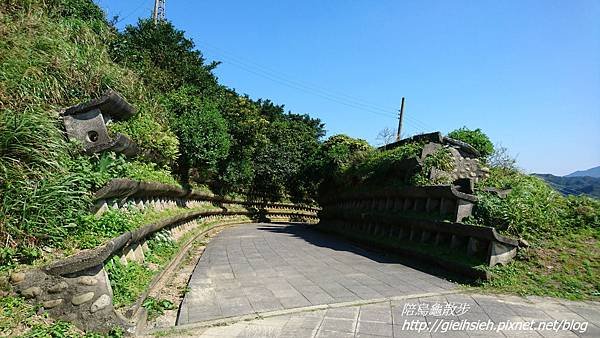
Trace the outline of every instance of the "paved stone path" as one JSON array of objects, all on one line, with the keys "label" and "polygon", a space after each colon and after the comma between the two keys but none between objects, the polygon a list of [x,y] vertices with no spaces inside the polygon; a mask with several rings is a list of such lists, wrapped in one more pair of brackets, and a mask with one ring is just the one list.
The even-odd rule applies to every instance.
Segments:
[{"label": "paved stone path", "polygon": [[[569,302],[535,297],[526,299],[512,296],[490,296],[467,293],[454,283],[391,261],[380,255],[365,251],[335,237],[327,236],[301,225],[247,224],[224,230],[211,241],[195,269],[189,284],[190,290],[183,300],[177,322],[180,329],[176,335],[215,337],[332,337],[358,336],[401,337],[449,335],[454,336],[528,336],[564,337],[580,335],[600,338],[600,306],[595,303]],[[567,330],[517,330],[519,325],[531,320],[538,322],[569,321],[587,325],[584,333],[571,327]],[[485,323],[490,322],[493,327],[488,329],[468,330],[463,326],[451,331],[445,326],[462,321]],[[506,330],[492,331],[504,324]],[[553,325],[568,325],[561,322]]]},{"label": "paved stone path", "polygon": [[[307,311],[252,320],[238,320],[231,324],[208,327],[182,327],[183,331],[171,332],[170,337],[285,337],[295,338],[310,337],[504,337],[600,337],[600,304],[581,302],[572,302],[538,297],[494,296],[466,293],[385,301],[359,306],[330,307],[322,310]],[[414,305],[431,309],[434,304],[467,304],[463,314],[455,311],[454,315],[429,315],[407,314],[407,310]],[[466,322],[473,323],[485,323],[482,329],[469,330],[464,327],[458,327],[453,330],[445,325]],[[523,324],[532,322],[536,330],[524,329]],[[580,325],[562,328],[565,322]],[[546,329],[539,329],[539,325],[546,325]]]},{"label": "paved stone path", "polygon": [[332,236],[326,236],[302,225],[248,224],[224,230],[209,243],[192,276],[189,285],[190,290],[184,298],[178,319],[178,325],[240,315],[324,304],[373,299],[410,294],[443,291],[456,288],[455,284],[442,279],[396,263],[386,261],[384,257],[362,250]]}]

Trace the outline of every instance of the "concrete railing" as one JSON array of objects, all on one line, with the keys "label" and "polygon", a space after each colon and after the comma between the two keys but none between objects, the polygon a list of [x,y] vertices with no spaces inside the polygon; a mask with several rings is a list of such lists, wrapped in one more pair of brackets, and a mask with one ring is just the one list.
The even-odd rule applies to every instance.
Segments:
[{"label": "concrete railing", "polygon": [[326,231],[336,233],[391,250],[422,257],[462,274],[474,277],[488,278],[488,274],[481,270],[468,267],[460,262],[451,262],[444,257],[433,255],[434,250],[422,250],[428,247],[442,249],[477,261],[490,267],[499,264],[505,264],[517,254],[518,241],[498,234],[493,227],[476,226],[459,223],[464,218],[470,216],[474,205],[478,201],[475,196],[459,192],[452,186],[430,186],[428,187],[408,187],[391,191],[381,191],[374,193],[360,193],[340,195],[334,200],[324,201],[322,210],[319,214],[320,221],[319,228]]},{"label": "concrete railing", "polygon": [[445,186],[428,186],[422,187],[412,186],[386,191],[381,191],[374,193],[364,193],[344,194],[336,197],[335,200],[330,199],[323,201],[323,209],[327,209],[334,208],[346,210],[357,210],[402,213],[419,213],[426,214],[435,218],[450,218],[450,220],[458,222],[471,215],[474,204],[477,200],[476,196],[460,192],[453,186],[447,185]]},{"label": "concrete railing", "polygon": [[117,208],[129,205],[136,205],[143,207],[150,205],[156,208],[162,208],[174,206],[190,207],[208,203],[226,208],[229,205],[240,205],[246,208],[264,209],[273,211],[278,210],[285,210],[298,213],[305,213],[308,215],[316,215],[321,209],[317,207],[301,204],[255,201],[250,201],[228,198],[194,190],[186,190],[176,186],[166,184],[150,182],[141,182],[129,179],[114,179],[101,189],[95,193],[94,198],[95,203],[94,212],[101,212],[110,207]]},{"label": "concrete railing", "polygon": [[95,212],[100,213],[110,208],[136,207],[141,209],[152,208],[159,210],[174,207],[192,208],[211,203],[220,207],[220,210],[204,211],[193,210],[159,220],[112,238],[96,248],[82,251],[37,269],[11,274],[11,281],[17,291],[47,310],[51,316],[72,322],[82,329],[106,332],[116,326],[124,327],[130,332],[135,332],[136,320],[140,318],[140,309],[143,299],[139,299],[133,306],[122,313],[113,307],[113,295],[110,281],[104,265],[116,256],[123,265],[133,261],[141,263],[146,259],[145,255],[149,249],[147,242],[159,231],[174,240],[186,239],[180,247],[189,247],[188,243],[193,241],[198,232],[216,226],[233,223],[237,224],[253,221],[298,221],[316,223],[318,209],[307,206],[279,203],[265,203],[237,201],[206,194],[185,191],[178,187],[163,184],[139,182],[130,180],[114,180],[95,194],[96,205]]}]

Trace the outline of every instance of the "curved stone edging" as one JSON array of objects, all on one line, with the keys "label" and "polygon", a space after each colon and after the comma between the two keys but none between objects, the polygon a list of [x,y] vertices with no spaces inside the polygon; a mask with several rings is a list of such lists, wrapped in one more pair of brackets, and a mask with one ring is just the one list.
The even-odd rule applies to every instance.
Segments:
[{"label": "curved stone edging", "polygon": [[[179,251],[163,269],[158,275],[153,278],[147,289],[129,309],[127,312],[132,314],[129,317],[133,319],[137,322],[144,322],[148,319],[145,316],[142,305],[150,293],[158,286],[160,286],[163,279],[167,278],[179,264],[183,258],[189,251],[195,241],[213,231],[216,229],[234,225],[243,224],[253,222],[250,220],[247,221],[237,220],[229,221],[220,222],[202,231],[190,238],[184,243],[182,245]],[[138,325],[138,331],[143,330],[145,325]]]},{"label": "curved stone edging", "polygon": [[153,182],[144,182],[128,179],[113,179],[106,185],[95,193],[93,199],[96,203],[96,209],[99,209],[102,202],[112,199],[117,199],[122,202],[128,199],[153,198],[158,198],[165,197],[177,199],[208,201],[216,203],[234,204],[238,204],[250,207],[263,207],[268,205],[273,208],[285,208],[300,209],[313,212],[318,212],[320,208],[303,204],[299,204],[272,202],[247,201],[231,199],[195,190],[188,190],[172,185]]}]

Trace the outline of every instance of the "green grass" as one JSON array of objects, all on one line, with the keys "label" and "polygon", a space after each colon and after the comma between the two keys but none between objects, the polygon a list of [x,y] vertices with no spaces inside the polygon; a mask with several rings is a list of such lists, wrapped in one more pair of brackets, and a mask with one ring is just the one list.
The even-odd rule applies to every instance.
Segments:
[{"label": "green grass", "polygon": [[105,265],[106,270],[108,274],[113,292],[113,305],[117,308],[133,304],[138,298],[147,288],[155,273],[146,265],[135,262],[129,262],[126,264],[122,264],[117,257],[115,257]]},{"label": "green grass", "polygon": [[536,246],[520,251],[517,259],[505,266],[497,266],[491,269],[492,279],[480,285],[481,290],[490,292],[513,293],[521,295],[532,295],[556,297],[574,300],[600,300],[600,230],[593,228],[580,228],[568,234],[556,236],[550,236],[540,242]]},{"label": "green grass", "polygon": [[91,215],[83,216],[72,238],[72,248],[92,248],[97,246],[112,238],[116,237],[128,231],[134,230],[143,226],[162,219],[179,215],[190,212],[205,211],[217,211],[221,209],[212,205],[206,205],[196,208],[180,208],[182,207],[169,208],[161,211],[150,208],[142,210],[132,207],[125,209],[110,209],[98,217]]},{"label": "green grass", "polygon": [[502,233],[526,239],[532,245],[528,248],[520,248],[517,258],[505,266],[497,266],[490,270],[493,278],[481,286],[481,290],[492,292],[514,293],[522,295],[533,295],[548,296],[579,300],[587,299],[600,300],[600,200],[582,196],[574,196],[564,197],[539,178],[527,175],[511,168],[492,168],[490,177],[479,183],[477,187],[488,186],[513,189],[506,198],[502,199],[492,194],[478,191],[479,201],[475,208],[473,217],[467,220],[470,223],[496,227]]},{"label": "green grass", "polygon": [[[206,205],[194,208],[183,208],[177,207],[160,211],[152,209],[139,210],[135,208],[123,209],[110,209],[98,217],[93,215],[86,215],[80,216],[79,220],[69,226],[69,233],[66,237],[65,242],[71,244],[68,246],[63,246],[58,250],[54,250],[50,253],[41,251],[37,248],[32,248],[33,252],[29,255],[34,258],[28,264],[35,266],[41,266],[66,256],[71,255],[82,249],[90,249],[98,246],[110,239],[118,236],[127,231],[134,230],[142,226],[162,219],[179,215],[187,212],[204,211],[217,211],[221,209],[212,205]],[[14,249],[8,248],[0,249],[0,258],[9,264],[0,265],[0,272],[15,269],[22,268],[23,264],[18,261],[14,256]],[[28,248],[23,248],[20,250],[25,250]]]},{"label": "green grass", "polygon": [[[11,0],[0,6],[0,123],[0,242],[4,244],[0,251],[0,269],[9,269],[20,263],[30,263],[39,258],[41,247],[62,248],[74,226],[90,206],[90,193],[104,181],[116,177],[126,177],[168,183],[175,183],[163,166],[174,161],[177,154],[177,138],[159,122],[164,109],[135,73],[112,62],[107,49],[114,33],[106,23],[100,10],[90,2],[74,0],[33,1]],[[67,143],[59,117],[60,110],[98,96],[108,89],[120,91],[140,112],[131,121],[123,122],[118,128],[136,141],[157,164],[135,161],[122,166],[122,175],[109,175],[94,164],[94,160],[79,156],[80,145]],[[118,167],[119,159],[114,159],[112,164],[105,161],[100,165]]]},{"label": "green grass", "polygon": [[142,305],[148,312],[148,320],[151,321],[155,319],[164,314],[164,310],[172,310],[175,308],[173,303],[171,301],[162,299],[157,299],[152,297],[148,297],[143,303]]}]

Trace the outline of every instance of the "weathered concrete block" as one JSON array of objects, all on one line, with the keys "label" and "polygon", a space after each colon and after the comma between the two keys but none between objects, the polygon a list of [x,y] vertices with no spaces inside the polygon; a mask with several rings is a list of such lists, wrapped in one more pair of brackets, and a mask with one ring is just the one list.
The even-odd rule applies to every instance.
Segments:
[{"label": "weathered concrete block", "polygon": [[487,243],[484,244],[484,241],[481,240],[473,237],[469,237],[467,245],[467,254],[473,256],[483,254],[488,247]]},{"label": "weathered concrete block", "polygon": [[84,144],[84,149],[89,149],[97,145],[110,143],[110,138],[105,123],[103,115],[99,109],[95,109],[74,115],[67,115],[63,117],[63,120],[68,138],[71,140],[76,140]]},{"label": "weathered concrete block", "polygon": [[420,243],[427,243],[431,240],[432,234],[431,236],[431,232],[427,231],[423,231],[421,235]]},{"label": "weathered concrete block", "polygon": [[441,232],[438,232],[435,237],[434,244],[436,246],[440,246],[449,244],[449,235],[445,233]]},{"label": "weathered concrete block", "polygon": [[504,265],[514,258],[517,253],[517,247],[503,244],[493,240],[490,244],[490,255],[489,266],[493,267],[498,264]]},{"label": "weathered concrete block", "polygon": [[473,208],[473,203],[465,200],[459,199],[457,204],[456,213],[456,222],[460,222],[465,218],[471,216]]},{"label": "weathered concrete block", "polygon": [[452,235],[451,240],[450,247],[453,249],[458,249],[464,247],[466,243],[466,239],[464,237],[456,235]]}]

